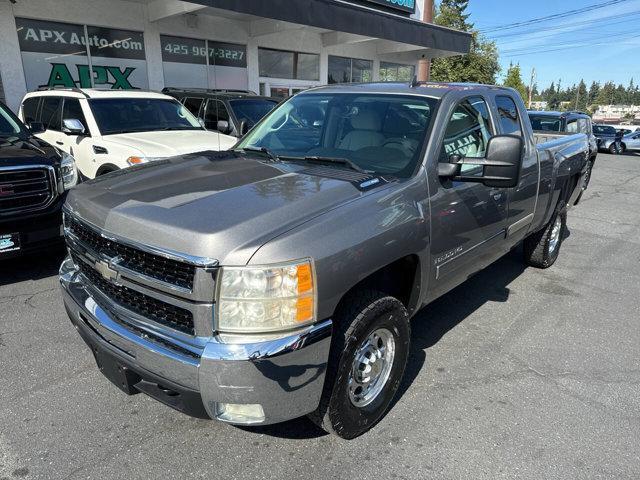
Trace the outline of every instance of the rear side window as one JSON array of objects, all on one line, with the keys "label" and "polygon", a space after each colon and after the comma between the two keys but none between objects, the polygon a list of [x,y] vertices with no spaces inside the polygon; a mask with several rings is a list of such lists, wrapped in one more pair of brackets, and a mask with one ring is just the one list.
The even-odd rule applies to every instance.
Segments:
[{"label": "rear side window", "polygon": [[200,115],[200,111],[202,104],[204,100],[203,98],[199,98],[189,97],[184,100],[184,105],[194,116],[199,117]]},{"label": "rear side window", "polygon": [[566,131],[566,132],[571,133],[577,133],[578,131],[578,119],[574,119],[567,122]]},{"label": "rear side window", "polygon": [[506,135],[522,135],[519,116],[515,102],[511,97],[505,96],[498,96],[496,99],[496,105],[497,105],[500,123],[502,133]]},{"label": "rear side window", "polygon": [[87,129],[87,123],[84,116],[79,100],[70,98],[66,98],[64,101],[63,112],[62,116],[63,120],[68,119],[77,119],[82,123],[85,128],[85,132]]},{"label": "rear side window", "polygon": [[581,118],[579,119],[578,120],[578,132],[582,133],[587,134],[589,133],[588,124],[587,120],[585,118]]},{"label": "rear side window", "polygon": [[38,110],[40,99],[39,97],[33,97],[25,100],[22,106],[22,110],[24,121],[27,124],[38,121]]},{"label": "rear side window", "polygon": [[41,120],[47,130],[52,130],[61,131],[61,115],[62,99],[59,97],[46,97],[43,99]]},{"label": "rear side window", "polygon": [[[485,158],[488,141],[492,135],[491,125],[488,107],[486,101],[480,97],[472,97],[462,101],[455,109],[446,128],[444,141],[440,157],[440,162],[447,162],[451,155],[459,155],[471,158]],[[469,175],[471,171],[481,171],[482,167],[471,165],[462,165],[461,173]]]}]

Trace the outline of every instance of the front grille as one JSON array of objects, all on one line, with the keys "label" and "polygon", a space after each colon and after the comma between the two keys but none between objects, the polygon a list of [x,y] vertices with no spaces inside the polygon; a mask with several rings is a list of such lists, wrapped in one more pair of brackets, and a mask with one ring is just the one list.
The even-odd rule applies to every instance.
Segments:
[{"label": "front grille", "polygon": [[85,245],[96,252],[111,258],[120,257],[118,264],[131,270],[168,284],[192,290],[195,272],[195,267],[185,263],[149,253],[123,244],[112,241],[100,235],[99,233],[70,216],[66,216],[66,227]]},{"label": "front grille", "polygon": [[195,334],[193,315],[190,311],[181,308],[161,301],[127,287],[113,284],[108,281],[89,264],[72,253],[72,257],[75,264],[90,283],[112,301],[124,308],[144,317],[184,333],[191,335]]},{"label": "front grille", "polygon": [[35,210],[46,207],[51,201],[54,195],[54,188],[55,183],[48,168],[35,168],[34,169],[14,170],[4,170],[0,169],[0,214],[13,213]]}]

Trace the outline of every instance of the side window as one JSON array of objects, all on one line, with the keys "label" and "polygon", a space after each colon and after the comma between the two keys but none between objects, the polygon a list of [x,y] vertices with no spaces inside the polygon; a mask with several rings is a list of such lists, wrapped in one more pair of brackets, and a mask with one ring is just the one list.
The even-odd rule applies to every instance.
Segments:
[{"label": "side window", "polygon": [[578,131],[578,123],[577,119],[572,119],[574,120],[570,120],[567,122],[566,131],[570,133],[577,133]]},{"label": "side window", "polygon": [[44,97],[42,107],[41,120],[47,130],[61,131],[61,115],[62,99],[59,97]]},{"label": "side window", "polygon": [[[455,154],[473,158],[484,158],[486,154],[486,148],[492,132],[488,107],[486,101],[480,97],[472,97],[462,101],[455,109],[446,128],[444,141],[440,157],[440,162],[447,162],[451,155]],[[481,167],[472,165],[463,165],[461,172],[467,174],[473,171],[481,172]]]},{"label": "side window", "polygon": [[200,115],[200,111],[204,98],[199,98],[189,97],[184,99],[184,105],[194,116],[199,117]]},{"label": "side window", "polygon": [[229,121],[229,115],[225,106],[222,102],[215,100],[209,100],[207,104],[205,115],[205,125],[207,129],[213,130],[217,130],[217,122],[220,120]]},{"label": "side window", "polygon": [[63,108],[62,119],[76,119],[83,123],[84,128],[85,126],[85,131],[89,130],[84,116],[80,103],[78,99],[69,98],[65,98]]},{"label": "side window", "polygon": [[519,116],[515,102],[511,97],[505,96],[496,96],[496,104],[498,111],[502,134],[509,135],[522,135]]},{"label": "side window", "polygon": [[578,119],[578,130],[581,134],[582,133],[588,134],[588,127],[587,120],[583,118],[579,118],[581,119]]},{"label": "side window", "polygon": [[24,123],[28,124],[32,122],[37,122],[38,115],[38,109],[40,98],[38,97],[32,97],[27,99],[23,102],[22,109]]}]

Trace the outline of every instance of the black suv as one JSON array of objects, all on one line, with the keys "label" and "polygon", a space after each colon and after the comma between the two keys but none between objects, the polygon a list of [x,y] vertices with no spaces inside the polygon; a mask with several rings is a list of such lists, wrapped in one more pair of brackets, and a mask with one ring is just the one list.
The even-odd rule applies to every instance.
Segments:
[{"label": "black suv", "polygon": [[41,123],[32,123],[27,128],[4,104],[0,103],[0,260],[16,256],[31,250],[62,244],[62,217],[61,208],[66,196],[66,191],[77,183],[78,176],[73,158],[34,136],[45,130]]},{"label": "black suv", "polygon": [[244,90],[181,89],[175,88],[164,88],[162,92],[177,99],[192,113],[202,121],[205,128],[218,131],[224,134],[240,137],[251,128],[277,105],[279,101],[270,97],[259,96],[252,92]]}]

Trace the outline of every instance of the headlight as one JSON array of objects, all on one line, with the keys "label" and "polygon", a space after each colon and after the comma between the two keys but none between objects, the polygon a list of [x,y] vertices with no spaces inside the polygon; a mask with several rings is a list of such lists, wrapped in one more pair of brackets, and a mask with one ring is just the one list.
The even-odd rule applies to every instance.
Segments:
[{"label": "headlight", "polygon": [[61,166],[61,170],[63,181],[64,189],[68,190],[73,187],[78,183],[78,174],[76,166],[74,157],[67,153],[62,153]]},{"label": "headlight", "polygon": [[290,329],[315,322],[316,300],[316,290],[312,264],[310,259],[289,264],[259,267],[222,267],[218,275],[217,316],[218,329],[222,332],[237,333],[262,333]]},{"label": "headlight", "polygon": [[135,156],[131,156],[127,158],[127,163],[131,166],[138,165],[150,162],[164,159],[166,157],[155,157]]}]

